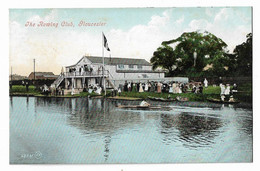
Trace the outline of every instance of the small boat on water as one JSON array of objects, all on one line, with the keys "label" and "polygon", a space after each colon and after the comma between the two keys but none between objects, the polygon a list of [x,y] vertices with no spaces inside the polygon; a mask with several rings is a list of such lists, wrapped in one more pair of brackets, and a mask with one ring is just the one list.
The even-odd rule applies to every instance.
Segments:
[{"label": "small boat on water", "polygon": [[157,101],[168,102],[177,101],[175,99],[169,98],[169,99],[154,97],[148,96],[148,100],[149,99],[153,101]]},{"label": "small boat on water", "polygon": [[236,104],[241,102],[238,101],[223,101],[219,99],[215,99],[211,98],[212,99],[206,99],[210,102],[224,104]]},{"label": "small boat on water", "polygon": [[161,109],[161,107],[157,106],[147,106],[133,105],[119,105],[116,107],[120,108],[124,108],[139,109]]},{"label": "small boat on water", "polygon": [[180,102],[186,102],[190,100],[186,97],[182,97],[178,96],[177,95],[176,100]]},{"label": "small boat on water", "polygon": [[147,106],[133,105],[118,105],[117,108],[126,109],[133,109],[148,110],[171,110],[171,109],[170,107],[158,106]]}]

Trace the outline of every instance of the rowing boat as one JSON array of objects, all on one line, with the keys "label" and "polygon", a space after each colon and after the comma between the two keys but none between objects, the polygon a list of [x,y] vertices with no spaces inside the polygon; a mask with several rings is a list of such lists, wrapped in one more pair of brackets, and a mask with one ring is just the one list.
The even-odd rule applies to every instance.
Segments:
[{"label": "rowing boat", "polygon": [[149,99],[155,101],[169,102],[176,101],[175,99],[166,99],[162,98],[152,97],[148,96]]},{"label": "rowing boat", "polygon": [[126,109],[145,109],[143,110],[149,109],[147,110],[152,109],[157,109],[170,110],[170,108],[168,107],[154,106],[147,106],[133,105],[119,105],[116,107]]},{"label": "rowing boat", "polygon": [[210,102],[224,104],[236,104],[241,102],[238,101],[223,101],[219,99],[206,99]]}]

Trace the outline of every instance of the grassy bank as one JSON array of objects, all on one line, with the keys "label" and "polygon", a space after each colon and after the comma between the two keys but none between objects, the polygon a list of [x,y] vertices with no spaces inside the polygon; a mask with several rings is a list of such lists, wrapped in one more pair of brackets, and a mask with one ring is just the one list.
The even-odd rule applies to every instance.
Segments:
[{"label": "grassy bank", "polygon": [[[203,94],[186,93],[176,94],[163,93],[149,92],[145,92],[141,93],[137,92],[122,92],[120,97],[123,98],[127,98],[132,99],[137,98],[144,99],[148,99],[148,96],[154,97],[169,98],[167,97],[175,98],[178,96],[182,97],[186,97],[191,101],[198,101],[202,102],[207,101],[208,98],[219,98],[220,96],[220,88],[218,85],[217,87],[209,86],[208,88],[204,88],[203,90]],[[234,98],[242,102],[247,102],[251,103],[252,101],[252,84],[246,83],[248,84],[239,85],[238,89],[238,93],[234,95]],[[34,86],[29,86],[28,92],[26,91],[26,87],[24,86],[18,86],[14,85],[10,91],[10,95],[15,95],[20,96],[24,95],[29,96],[35,96],[39,97],[43,96],[40,91],[37,91]],[[70,98],[75,97],[90,97],[101,96],[99,95],[95,93],[82,92],[79,94],[72,95],[58,96],[59,97],[66,97]],[[111,96],[111,92],[107,90],[107,97]],[[100,95],[104,97],[104,92]],[[47,97],[51,97],[53,96],[49,96]]]}]

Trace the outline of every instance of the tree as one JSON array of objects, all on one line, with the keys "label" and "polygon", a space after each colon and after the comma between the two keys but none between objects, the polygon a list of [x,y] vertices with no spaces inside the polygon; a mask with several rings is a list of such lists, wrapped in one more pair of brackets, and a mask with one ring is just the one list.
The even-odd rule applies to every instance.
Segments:
[{"label": "tree", "polygon": [[[201,73],[207,64],[213,64],[214,61],[212,59],[216,57],[221,58],[225,56],[219,54],[225,54],[226,52],[225,50],[227,46],[226,43],[219,38],[212,34],[206,31],[203,33],[196,32],[192,32],[184,33],[176,39],[171,40],[162,42],[162,47],[169,47],[171,44],[174,48],[172,53],[170,47],[168,52],[169,56],[171,56],[171,60],[165,58],[165,56],[160,54],[162,52],[157,50],[153,57],[156,55],[156,59],[157,63],[153,63],[154,60],[150,60],[155,68],[161,59],[169,66],[176,66],[175,70],[169,70],[169,72],[178,74],[187,75],[187,76],[193,73]],[[165,68],[165,64],[161,66]],[[215,62],[215,66],[217,66],[216,61]]]},{"label": "tree", "polygon": [[150,61],[152,63],[153,69],[154,70],[159,67],[160,67],[167,70],[170,75],[174,73],[172,72],[175,70],[177,63],[177,56],[175,52],[174,53],[173,48],[167,45],[164,45],[160,47],[153,53],[153,56]]},{"label": "tree", "polygon": [[234,52],[234,61],[235,65],[234,67],[234,71],[240,75],[245,76],[252,76],[252,33],[250,33],[246,36],[247,38],[246,42],[243,43],[239,45],[237,45],[233,52]]}]

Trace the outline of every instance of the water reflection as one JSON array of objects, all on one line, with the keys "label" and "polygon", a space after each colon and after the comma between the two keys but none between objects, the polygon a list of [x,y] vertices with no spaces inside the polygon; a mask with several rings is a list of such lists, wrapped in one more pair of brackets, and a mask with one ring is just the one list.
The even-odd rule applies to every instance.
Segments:
[{"label": "water reflection", "polygon": [[[61,147],[59,155],[67,157],[69,162],[74,162],[74,159],[83,159],[78,162],[95,163],[119,163],[130,162],[140,163],[145,159],[149,162],[188,162],[193,160],[189,156],[200,156],[202,161],[219,161],[220,158],[214,157],[214,152],[228,156],[226,160],[223,157],[223,161],[251,161],[251,157],[245,158],[253,153],[250,146],[252,143],[252,110],[238,106],[218,105],[202,103],[203,104],[187,103],[158,103],[152,102],[152,105],[167,105],[173,108],[169,111],[130,110],[115,108],[119,103],[123,105],[130,104],[135,105],[139,103],[135,101],[131,102],[125,101],[112,101],[101,99],[77,98],[19,98],[10,97],[10,102],[11,106],[10,111],[14,113],[12,120],[13,124],[11,131],[14,136],[19,130],[19,136],[28,135],[26,140],[24,144],[31,144],[28,137],[32,138],[35,142],[42,142],[33,144],[40,149],[46,144],[46,149],[54,145],[56,149]],[[21,143],[12,138],[15,145]],[[222,150],[224,149],[231,149],[230,151]],[[38,141],[33,139],[34,135]],[[40,141],[37,137],[41,137]]]},{"label": "water reflection", "polygon": [[105,161],[107,161],[109,156],[109,150],[110,152],[109,148],[111,141],[111,136],[108,135],[104,137],[105,148],[104,153]]},{"label": "water reflection", "polygon": [[220,134],[220,132],[216,130],[221,127],[223,125],[220,119],[219,118],[209,117],[207,115],[203,116],[196,115],[196,113],[189,113],[183,112],[177,115],[162,114],[160,118],[161,118],[161,134],[164,135],[163,141],[167,144],[171,143],[171,141],[175,142],[176,141],[180,141],[184,144],[183,145],[189,148],[195,148],[208,146],[212,145],[215,141],[214,142],[214,138]]}]

